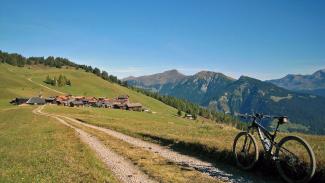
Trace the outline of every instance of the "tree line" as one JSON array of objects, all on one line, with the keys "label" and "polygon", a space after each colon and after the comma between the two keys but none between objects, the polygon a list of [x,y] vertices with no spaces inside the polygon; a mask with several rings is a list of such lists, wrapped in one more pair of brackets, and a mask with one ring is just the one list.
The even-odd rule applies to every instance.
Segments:
[{"label": "tree line", "polygon": [[83,69],[84,71],[92,73],[104,79],[105,80],[122,85],[126,85],[126,82],[123,82],[113,75],[109,75],[107,71],[102,71],[98,68],[97,67],[93,68],[92,66],[84,65],[77,64],[73,62],[66,58],[49,56],[50,57],[44,58],[46,57],[25,57],[19,54],[15,53],[10,53],[4,52],[0,50],[0,63],[6,63],[10,65],[21,67],[23,67],[26,65],[36,65],[40,64],[45,65],[51,67],[61,68],[65,66],[68,67],[73,67],[76,69]]}]

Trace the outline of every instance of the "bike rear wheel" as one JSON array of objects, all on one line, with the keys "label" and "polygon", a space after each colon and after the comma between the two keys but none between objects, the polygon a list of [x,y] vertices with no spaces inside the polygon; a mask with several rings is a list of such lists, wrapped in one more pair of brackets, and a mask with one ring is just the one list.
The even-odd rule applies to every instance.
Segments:
[{"label": "bike rear wheel", "polygon": [[303,139],[299,137],[295,136],[287,136],[282,139],[279,143],[277,147],[275,155],[277,158],[276,165],[279,173],[284,180],[290,183],[301,183],[308,182],[313,176],[315,172],[316,166],[315,156],[312,149],[308,143]]},{"label": "bike rear wheel", "polygon": [[253,168],[258,159],[259,154],[258,149],[258,147],[255,139],[254,136],[249,133],[245,132],[240,132],[235,138],[233,146],[233,153],[237,164],[241,169],[248,170]]}]

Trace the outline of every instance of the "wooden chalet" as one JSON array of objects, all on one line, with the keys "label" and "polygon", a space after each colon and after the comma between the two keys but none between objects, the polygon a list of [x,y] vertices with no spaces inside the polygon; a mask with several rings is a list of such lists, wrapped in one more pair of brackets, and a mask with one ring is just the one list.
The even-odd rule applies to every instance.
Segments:
[{"label": "wooden chalet", "polygon": [[127,95],[121,95],[119,96],[115,99],[117,103],[118,102],[123,104],[124,103],[128,103],[129,101],[129,96]]},{"label": "wooden chalet", "polygon": [[84,106],[84,104],[82,100],[72,100],[69,102],[69,106],[72,107],[77,107]]},{"label": "wooden chalet", "polygon": [[31,97],[26,103],[26,104],[35,105],[44,105],[46,102],[44,98],[38,97]]},{"label": "wooden chalet", "polygon": [[49,98],[45,98],[45,102],[49,104],[53,104],[56,103],[56,98],[54,97],[47,97]]},{"label": "wooden chalet", "polygon": [[55,100],[57,105],[62,105],[67,106],[68,104],[69,96],[57,96]]},{"label": "wooden chalet", "polygon": [[137,111],[141,111],[142,109],[142,104],[140,103],[127,103],[126,106],[127,111],[128,110]]},{"label": "wooden chalet", "polygon": [[16,98],[12,100],[9,102],[12,104],[19,105],[24,104],[30,99],[26,98]]},{"label": "wooden chalet", "polygon": [[124,104],[122,104],[118,102],[114,102],[112,106],[114,109],[126,109],[126,105]]}]

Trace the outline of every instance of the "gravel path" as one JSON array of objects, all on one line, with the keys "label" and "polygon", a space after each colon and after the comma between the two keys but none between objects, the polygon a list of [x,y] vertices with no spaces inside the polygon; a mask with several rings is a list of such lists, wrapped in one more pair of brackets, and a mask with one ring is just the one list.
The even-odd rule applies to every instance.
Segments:
[{"label": "gravel path", "polygon": [[109,149],[104,145],[96,137],[92,136],[84,131],[69,124],[62,118],[63,116],[52,115],[41,111],[44,107],[44,105],[33,110],[33,114],[48,116],[54,118],[61,123],[75,130],[80,138],[82,142],[88,144],[91,149],[95,151],[100,158],[106,165],[115,175],[121,182],[130,183],[150,183],[156,181],[151,180],[148,176],[141,171],[128,160],[127,160],[113,151]]},{"label": "gravel path", "polygon": [[260,183],[277,182],[273,180],[266,180],[262,177],[256,177],[252,175],[238,170],[228,166],[227,168],[222,167],[222,170],[208,162],[203,161],[193,157],[181,154],[165,147],[136,138],[129,136],[119,132],[113,130],[92,125],[84,123],[70,117],[65,116],[61,115],[55,115],[65,119],[71,122],[87,127],[101,131],[111,136],[124,141],[137,147],[140,147],[147,150],[158,154],[164,158],[177,164],[185,167],[189,167],[215,178],[228,182],[239,183],[251,183],[256,182]]},{"label": "gravel path", "polygon": [[189,156],[180,154],[165,147],[136,138],[123,134],[119,132],[108,129],[84,123],[69,117],[64,116],[60,116],[70,121],[86,127],[92,128],[103,132],[111,136],[124,141],[137,147],[140,147],[152,152],[158,154],[164,158],[177,164],[183,166],[193,168],[201,172],[218,179],[224,181],[237,183],[242,182],[250,182],[252,181],[247,181],[243,178],[238,178],[234,179],[231,174],[225,172],[213,166],[211,163],[205,162]]}]

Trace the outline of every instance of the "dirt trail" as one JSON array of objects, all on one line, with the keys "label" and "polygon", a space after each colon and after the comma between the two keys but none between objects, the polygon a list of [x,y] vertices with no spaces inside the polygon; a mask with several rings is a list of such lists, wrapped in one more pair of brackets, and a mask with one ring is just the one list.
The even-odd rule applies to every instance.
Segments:
[{"label": "dirt trail", "polygon": [[28,78],[28,82],[29,81],[33,83],[43,87],[47,89],[58,93],[61,94],[65,95],[66,94],[62,92],[51,88],[44,85],[36,82],[34,81],[30,78]]},{"label": "dirt trail", "polygon": [[61,115],[55,115],[55,116],[63,118],[71,122],[90,128],[101,131],[111,136],[124,141],[137,147],[139,147],[151,152],[159,154],[162,157],[179,165],[193,168],[201,172],[217,179],[229,182],[238,183],[251,183],[256,182],[260,183],[273,182],[277,181],[271,180],[266,180],[261,177],[256,177],[248,173],[233,169],[233,167],[216,167],[212,164],[208,162],[202,161],[196,158],[181,154],[165,147],[136,138],[129,136],[113,130],[92,125],[84,123],[70,117],[65,116]]},{"label": "dirt trail", "polygon": [[95,137],[82,130],[71,125],[66,122],[62,117],[45,113],[41,111],[44,107],[44,105],[33,110],[33,114],[42,115],[54,118],[61,123],[75,130],[80,138],[82,142],[88,144],[91,149],[95,151],[100,158],[106,165],[115,175],[121,182],[132,183],[150,183],[155,181],[151,179],[145,174],[141,171],[128,160],[111,150],[103,144]]}]

